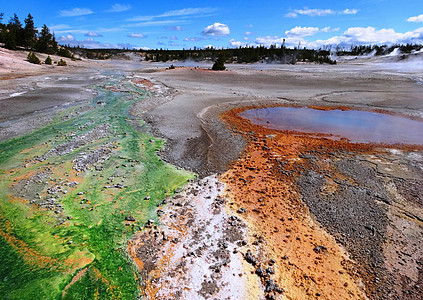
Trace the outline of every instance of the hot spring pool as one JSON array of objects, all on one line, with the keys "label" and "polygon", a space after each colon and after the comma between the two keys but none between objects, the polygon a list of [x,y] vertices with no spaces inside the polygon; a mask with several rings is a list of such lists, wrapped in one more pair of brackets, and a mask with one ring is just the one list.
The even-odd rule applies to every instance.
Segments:
[{"label": "hot spring pool", "polygon": [[353,142],[366,143],[379,143],[394,144],[398,143],[407,144],[423,144],[423,122],[406,118],[407,117],[389,115],[381,113],[351,110],[352,111],[332,110],[328,111],[305,108],[283,107],[273,107],[271,108],[250,109],[240,113],[240,116],[249,120],[254,124],[263,126],[267,128],[272,129],[295,131],[310,133],[317,133],[330,134],[340,137],[347,138]]}]

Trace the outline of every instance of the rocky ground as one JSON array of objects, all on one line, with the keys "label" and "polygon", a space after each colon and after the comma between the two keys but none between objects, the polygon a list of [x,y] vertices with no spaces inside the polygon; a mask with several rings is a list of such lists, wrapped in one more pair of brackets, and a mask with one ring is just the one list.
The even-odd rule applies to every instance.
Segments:
[{"label": "rocky ground", "polygon": [[[237,112],[244,107],[284,105],[342,105],[364,109],[383,109],[389,113],[403,113],[416,117],[422,116],[421,87],[416,83],[414,74],[387,74],[386,70],[358,72],[355,65],[350,70],[338,69],[323,78],[320,69],[295,69],[283,74],[279,70],[249,71],[241,69],[216,74],[196,69],[186,69],[145,74],[149,78],[172,88],[173,99],[148,111],[145,115],[154,133],[168,139],[169,143],[162,153],[163,157],[172,163],[189,167],[203,176],[223,171],[219,179],[226,187],[230,201],[225,201],[225,207],[244,222],[248,253],[271,260],[275,274],[271,281],[278,284],[283,293],[268,292],[265,287],[266,280],[262,280],[262,297],[297,299],[413,299],[420,297],[422,248],[421,197],[418,187],[422,184],[421,149],[389,149],[365,145],[356,145],[317,137],[285,135],[274,131],[267,131],[239,121],[235,113],[223,122],[218,118],[232,109]],[[266,274],[267,266],[256,268],[255,274]],[[189,283],[185,281],[182,286],[190,290]],[[164,220],[164,228],[172,227]],[[218,286],[223,289],[222,282],[217,281]]]},{"label": "rocky ground", "polygon": [[[401,113],[418,118],[423,116],[421,72],[367,63],[336,66],[230,66],[230,71],[214,72],[197,68],[181,68],[166,70],[151,64],[126,67],[128,82],[148,91],[146,99],[131,106],[130,113],[137,118],[129,121],[136,128],[166,139],[167,143],[159,153],[164,160],[199,174],[199,179],[191,182],[174,196],[166,198],[157,208],[158,221],[149,220],[128,243],[127,250],[139,268],[141,292],[148,299],[383,299],[418,299],[422,297],[423,272],[422,260],[423,208],[421,187],[423,182],[423,153],[421,148],[359,145],[315,135],[290,134],[254,126],[236,115],[246,107],[288,105],[331,107],[339,105],[369,110],[382,109],[390,113]],[[49,122],[61,109],[81,103],[93,95],[86,83],[98,83],[105,78],[96,68],[76,74],[55,74],[26,77],[19,76],[1,81],[0,108],[0,140],[20,135]],[[107,125],[101,125],[77,137],[68,136],[68,141],[34,158],[38,162],[74,151],[113,132]],[[37,199],[37,188],[31,188],[33,203],[61,214],[62,209],[54,197],[76,187],[71,179],[52,185],[51,196]],[[73,172],[84,172],[85,168],[107,156],[115,145],[106,144],[79,154],[72,162]],[[52,169],[46,168],[13,186],[15,193],[27,193],[25,186],[37,187],[50,180]],[[112,178],[104,189],[121,187]],[[125,222],[131,225],[134,217],[129,214]],[[122,65],[110,63],[107,67],[112,69]]]},{"label": "rocky ground", "polygon": [[214,175],[205,178],[190,185],[177,195],[163,201],[157,212],[160,217],[160,227],[152,221],[147,222],[145,231],[135,236],[129,245],[129,252],[137,261],[142,270],[143,288],[146,299],[233,299],[239,297],[260,297],[262,288],[258,277],[252,275],[254,268],[247,266],[246,258],[252,260],[252,256],[248,252],[244,222],[239,218],[225,209],[225,203],[229,200],[224,195],[224,186]]},{"label": "rocky ground", "polygon": [[[347,289],[356,286],[359,292],[363,283],[368,298],[375,299],[413,299],[421,297],[421,236],[422,232],[421,221],[422,207],[415,204],[421,200],[418,192],[403,189],[406,181],[410,186],[421,185],[422,171],[422,149],[386,150],[371,145],[349,144],[348,142],[268,130],[253,125],[237,116],[237,109],[234,114],[226,114],[224,118],[241,130],[250,142],[245,154],[235,162],[223,179],[238,197],[238,206],[246,207],[247,214],[253,224],[261,224],[260,228],[269,244],[270,249],[293,262],[297,272],[287,269],[282,273],[288,273],[290,279],[295,278],[295,282],[285,281],[288,297],[295,299],[303,297],[313,298],[316,294],[321,298],[360,298],[360,292],[353,293]],[[313,261],[312,257],[323,252],[331,255],[315,258],[315,264],[311,269],[308,264]],[[327,231],[334,239],[322,239]],[[310,284],[309,277],[319,279]],[[333,294],[348,291],[348,295]],[[348,258],[341,254],[344,248]],[[348,274],[350,279],[340,279]],[[337,258],[341,262],[336,266]]]}]

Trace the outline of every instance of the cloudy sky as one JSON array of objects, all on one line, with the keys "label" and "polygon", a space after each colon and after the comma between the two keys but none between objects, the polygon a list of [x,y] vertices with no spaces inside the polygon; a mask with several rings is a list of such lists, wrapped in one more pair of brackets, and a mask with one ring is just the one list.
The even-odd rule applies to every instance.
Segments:
[{"label": "cloudy sky", "polygon": [[57,39],[63,44],[79,45],[91,48],[105,47],[156,48],[176,49],[211,46],[218,47],[235,47],[247,45],[260,45],[281,44],[284,39],[287,46],[316,47],[335,44],[345,45],[358,44],[401,43],[423,43],[423,0],[393,0],[317,1],[313,0],[295,1],[256,0],[172,1],[122,1],[96,0],[74,1],[15,0],[1,2],[0,11],[5,14],[3,23],[6,23],[15,12],[22,22],[29,12],[33,15],[36,25],[40,27],[45,23],[55,34]]}]

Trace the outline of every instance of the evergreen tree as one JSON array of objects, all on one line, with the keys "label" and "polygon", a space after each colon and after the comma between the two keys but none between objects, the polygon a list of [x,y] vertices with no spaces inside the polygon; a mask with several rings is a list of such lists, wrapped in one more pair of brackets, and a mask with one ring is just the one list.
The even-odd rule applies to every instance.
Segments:
[{"label": "evergreen tree", "polygon": [[35,50],[39,52],[47,53],[52,54],[54,53],[57,47],[57,44],[53,38],[53,36],[50,32],[49,28],[44,24],[39,35],[38,40],[35,45]]},{"label": "evergreen tree", "polygon": [[28,56],[27,57],[28,62],[35,64],[40,64],[41,62],[37,56],[32,52],[29,52]]},{"label": "evergreen tree", "polygon": [[224,65],[226,59],[225,58],[225,53],[222,51],[221,50],[217,59],[213,65],[212,68],[212,70],[224,70],[227,68]]},{"label": "evergreen tree", "polygon": [[3,18],[4,14],[5,13],[0,13],[0,42],[4,42],[4,36],[6,28],[7,27],[3,24],[2,23]]},{"label": "evergreen tree", "polygon": [[48,56],[45,61],[45,64],[50,65],[52,65],[52,60],[50,56]]},{"label": "evergreen tree", "polygon": [[5,47],[6,48],[11,50],[15,50],[17,49],[17,45],[15,37],[10,31],[11,30],[6,29],[4,32],[3,36],[3,40]]},{"label": "evergreen tree", "polygon": [[66,61],[65,61],[61,59],[60,60],[57,64],[59,66],[67,66],[67,65]]},{"label": "evergreen tree", "polygon": [[58,44],[55,37],[55,34],[53,33],[51,42],[51,46],[53,53],[56,53],[58,50]]},{"label": "evergreen tree", "polygon": [[18,46],[23,46],[24,42],[23,34],[23,30],[21,22],[20,22],[18,17],[15,13],[14,15],[9,21],[8,26],[7,24],[7,29],[11,35],[10,40],[11,41],[13,40],[16,44]]},{"label": "evergreen tree", "polygon": [[69,48],[65,47],[61,46],[58,50],[57,53],[60,57],[61,56],[69,58],[72,58],[72,53],[67,49]]},{"label": "evergreen tree", "polygon": [[33,20],[33,18],[30,13],[28,15],[24,22],[25,22],[25,26],[23,31],[24,33],[24,44],[23,46],[27,48],[31,48],[31,50],[34,46],[36,41],[37,31],[35,28]]}]

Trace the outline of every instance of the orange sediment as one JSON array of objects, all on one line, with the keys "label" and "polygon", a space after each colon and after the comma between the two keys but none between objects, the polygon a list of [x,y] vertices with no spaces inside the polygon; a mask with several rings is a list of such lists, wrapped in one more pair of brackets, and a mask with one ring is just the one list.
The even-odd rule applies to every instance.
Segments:
[{"label": "orange sediment", "polygon": [[75,283],[81,279],[85,274],[87,272],[88,268],[83,268],[85,269],[80,270],[72,279],[70,283],[65,287],[62,293],[62,298],[64,298],[68,289]]},{"label": "orange sediment", "polygon": [[11,227],[12,227],[11,223],[7,220],[3,219],[0,219],[1,223],[3,223],[4,228],[0,228],[0,235],[5,239],[7,243],[15,249],[17,253],[19,253],[28,264],[32,264],[36,265],[41,268],[48,268],[59,269],[58,264],[58,260],[41,254],[36,251],[30,247],[23,241],[17,238],[13,234],[9,233],[12,231]]},{"label": "orange sediment", "polygon": [[[232,209],[246,208],[246,213],[241,215],[250,228],[250,235],[261,236],[264,241],[264,246],[269,256],[275,259],[277,281],[285,290],[284,296],[290,299],[365,299],[366,295],[360,279],[354,274],[355,264],[348,259],[346,251],[314,220],[302,199],[295,182],[296,176],[313,167],[301,155],[313,151],[324,157],[326,152],[339,150],[356,151],[368,151],[374,148],[369,144],[352,144],[345,141],[337,141],[322,137],[318,134],[311,135],[273,130],[254,125],[237,114],[247,108],[241,108],[224,113],[221,118],[242,133],[248,139],[248,144],[243,154],[222,177],[222,181],[226,183],[232,198]],[[328,181],[327,190],[336,189],[336,184]]]}]

